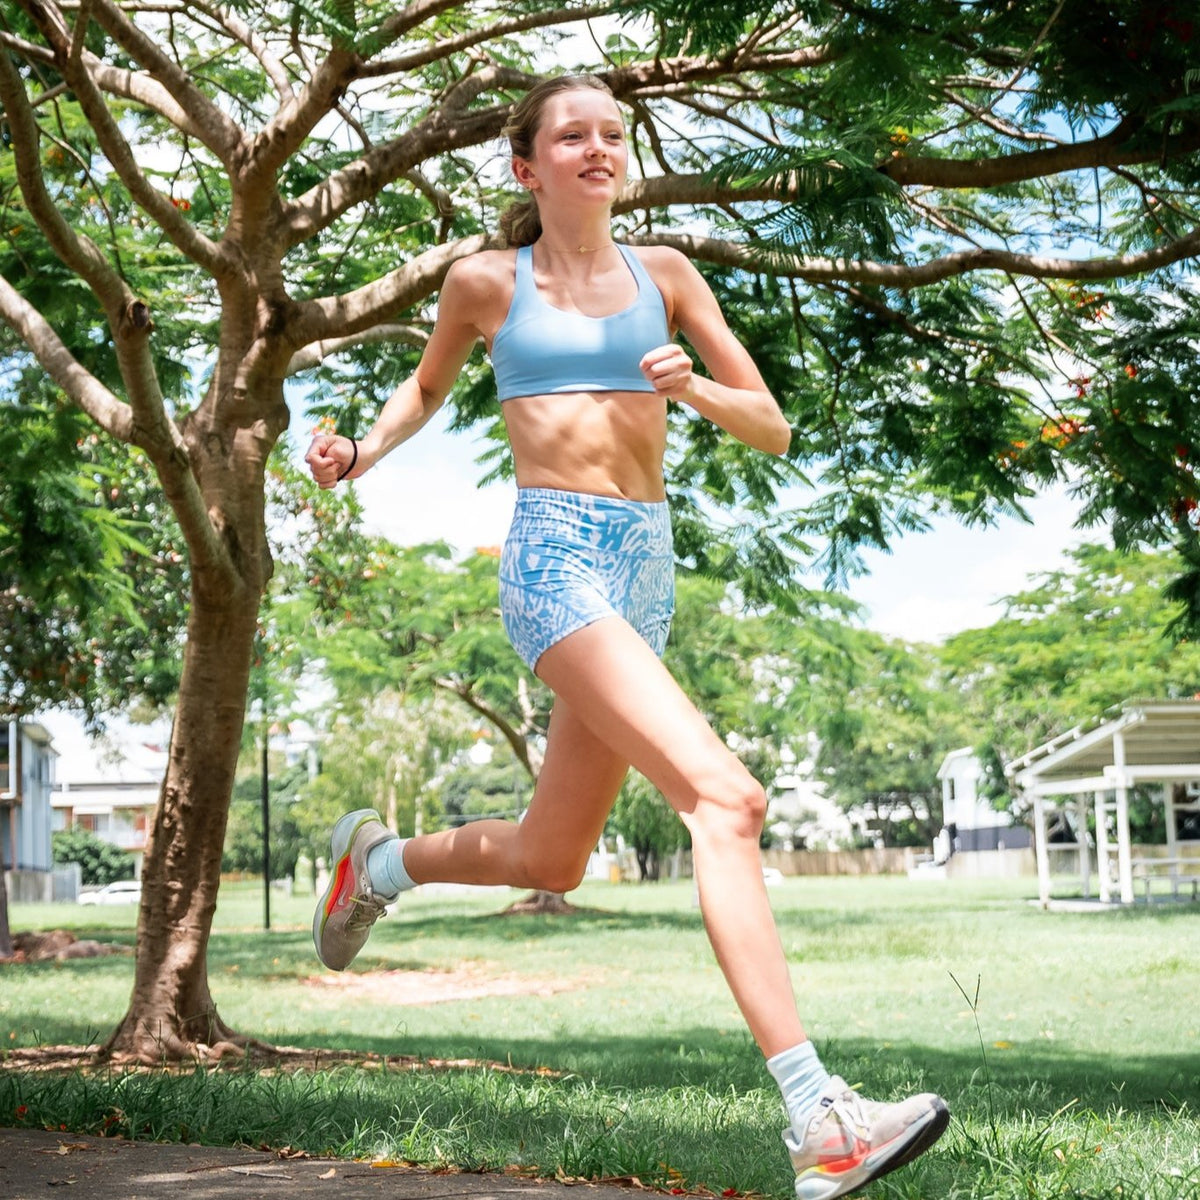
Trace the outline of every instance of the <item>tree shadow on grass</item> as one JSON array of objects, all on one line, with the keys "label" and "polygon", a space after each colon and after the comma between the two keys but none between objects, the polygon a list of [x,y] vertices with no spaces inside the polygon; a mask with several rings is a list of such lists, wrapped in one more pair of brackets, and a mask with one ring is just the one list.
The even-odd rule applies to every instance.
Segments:
[{"label": "tree shadow on grass", "polygon": [[[777,1139],[782,1120],[777,1094],[752,1043],[707,1027],[682,1027],[661,1038],[642,1034],[580,1038],[396,1037],[338,1036],[339,1047],[363,1055],[357,1064],[240,1070],[236,1062],[170,1073],[74,1072],[52,1076],[0,1070],[0,1124],[26,1122],[54,1127],[65,1118],[75,1132],[106,1132],[142,1139],[278,1146],[348,1157],[382,1155],[494,1171],[514,1162],[545,1175],[594,1178],[628,1175],[657,1188],[705,1187],[718,1194],[726,1187],[781,1200],[792,1195],[791,1177]],[[887,1099],[930,1088],[944,1095],[956,1120],[953,1132],[908,1177],[908,1196],[984,1195],[956,1189],[966,1174],[984,1173],[1017,1155],[1017,1173],[1033,1178],[1054,1165],[1035,1130],[1055,1130],[1054,1138],[1089,1140],[1098,1119],[1116,1141],[1133,1139],[1155,1161],[1191,1136],[1191,1112],[1200,1094],[1200,1057],[1148,1054],[1110,1056],[1101,1045],[1091,1052],[1040,1044],[987,1053],[986,1069],[978,1047],[846,1039],[820,1046],[827,1064],[869,1095]],[[380,1061],[379,1054],[472,1062],[426,1069]],[[1072,1192],[1108,1200],[1127,1193],[1119,1189]]]},{"label": "tree shadow on grass", "polygon": [[[1129,1113],[1187,1111],[1200,1103],[1200,1055],[1172,1056],[1151,1053],[1113,1057],[1100,1046],[1093,1054],[1047,1046],[1015,1047],[1004,1052],[989,1051],[985,1061],[978,1049],[895,1042],[884,1045],[864,1039],[843,1039],[820,1047],[827,1066],[869,1095],[886,1099],[926,1088],[942,1093],[958,1116],[986,1119],[1047,1118],[1068,1106],[1101,1113],[1118,1107]],[[490,1066],[500,1066],[519,1083],[522,1078],[564,1088],[648,1097],[689,1089],[715,1097],[774,1092],[760,1055],[748,1039],[732,1038],[707,1028],[683,1028],[666,1037],[638,1036],[538,1039],[422,1038],[339,1036],[337,1050],[362,1055],[359,1062],[329,1064],[330,1072],[350,1074],[365,1087],[380,1074],[404,1077],[414,1073],[407,1061],[399,1072],[387,1069],[387,1058],[433,1063],[422,1075],[453,1073],[490,1074]],[[64,1027],[79,1045],[96,1042],[96,1029],[81,1023]],[[320,1039],[295,1038],[290,1045],[323,1049]],[[405,1091],[402,1077],[386,1089]],[[360,1070],[370,1059],[375,1063],[372,1072]],[[237,1071],[237,1060],[220,1065]],[[311,1072],[311,1061],[301,1060],[302,1067]]]},{"label": "tree shadow on grass", "polygon": [[[1200,1054],[1181,1056],[1154,1054],[1113,1056],[1101,1046],[1094,1053],[1043,1045],[980,1052],[978,1047],[948,1047],[893,1040],[885,1045],[865,1039],[836,1039],[818,1047],[827,1066],[870,1095],[886,1097],[918,1089],[937,1090],[952,1102],[966,1098],[976,1107],[990,1085],[997,1113],[1010,1115],[1033,1106],[1049,1115],[1069,1103],[1100,1110],[1112,1105],[1134,1108],[1200,1106]],[[338,1037],[339,1048],[444,1061],[464,1060],[500,1062],[531,1071],[548,1068],[614,1089],[702,1088],[711,1092],[772,1088],[761,1056],[747,1035],[733,1037],[708,1028],[674,1030],[669,1036],[573,1037],[506,1039],[480,1037],[411,1038],[346,1035]],[[296,1038],[294,1044],[317,1046],[320,1039]]]}]

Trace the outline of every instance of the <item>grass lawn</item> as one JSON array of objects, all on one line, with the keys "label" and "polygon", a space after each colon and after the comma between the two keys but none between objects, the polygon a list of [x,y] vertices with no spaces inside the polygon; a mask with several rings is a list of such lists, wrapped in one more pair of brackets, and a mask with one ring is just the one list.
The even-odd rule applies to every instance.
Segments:
[{"label": "grass lawn", "polygon": [[[344,977],[320,972],[308,939],[311,899],[272,897],[273,931],[261,933],[261,892],[249,885],[225,888],[210,949],[210,979],[219,1010],[231,1025],[275,1043],[469,1062],[454,1068],[403,1070],[373,1064],[316,1071],[40,1074],[0,1069],[0,1121],[140,1137],[303,1148],[310,1152],[592,1177],[633,1176],[656,1186],[792,1196],[779,1100],[713,962],[689,884],[590,885],[571,896],[589,911],[572,919],[493,916],[509,899],[505,892],[421,894],[406,897]],[[869,1190],[873,1198],[954,1200],[1187,1200],[1200,1195],[1200,908],[1182,903],[1089,914],[1044,913],[1026,904],[1029,881],[970,884],[839,878],[790,880],[771,892],[805,1021],[827,1065],[876,1099],[932,1088],[947,1097],[955,1119],[937,1149]],[[0,967],[0,1038],[7,1047],[96,1041],[114,1026],[128,1002],[133,960],[114,958]],[[133,911],[14,905],[13,930],[69,926],[82,936],[132,941]],[[434,999],[452,985],[459,999]]]}]

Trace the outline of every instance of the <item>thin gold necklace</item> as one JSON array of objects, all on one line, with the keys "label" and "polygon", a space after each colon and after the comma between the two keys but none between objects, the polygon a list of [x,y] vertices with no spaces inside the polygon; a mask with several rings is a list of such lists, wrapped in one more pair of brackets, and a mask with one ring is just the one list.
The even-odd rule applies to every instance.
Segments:
[{"label": "thin gold necklace", "polygon": [[589,247],[582,244],[573,249],[561,249],[548,246],[543,243],[543,248],[548,252],[552,254],[581,254],[596,253],[604,249],[615,246],[615,242],[611,241],[600,246],[594,247]]}]

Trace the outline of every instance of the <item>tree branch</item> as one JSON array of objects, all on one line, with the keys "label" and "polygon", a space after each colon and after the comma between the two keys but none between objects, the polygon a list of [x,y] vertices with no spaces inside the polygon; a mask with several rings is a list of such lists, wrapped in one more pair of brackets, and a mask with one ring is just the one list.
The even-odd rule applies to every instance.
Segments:
[{"label": "tree branch", "polygon": [[801,278],[815,282],[847,282],[895,288],[917,287],[980,270],[993,270],[1037,278],[1061,278],[1074,280],[1120,278],[1147,272],[1200,255],[1200,226],[1185,236],[1153,250],[1136,254],[1090,259],[1052,258],[991,249],[978,249],[955,253],[915,265],[817,258],[771,251],[694,235],[666,233],[628,238],[633,245],[670,245],[691,257],[719,265],[777,276]]},{"label": "tree branch", "polygon": [[50,325],[7,281],[0,278],[0,313],[34,354],[40,364],[70,398],[112,436],[146,450],[153,462],[196,560],[234,576],[228,552],[214,530],[178,430],[167,416],[148,344],[152,326],[148,307],[137,298],[90,239],[72,231],[46,191],[37,152],[39,131],[22,82],[8,56],[0,54],[0,96],[8,121],[22,194],[31,214],[59,258],[85,281],[101,303],[111,329],[117,363],[130,400],[123,403],[78,363]]},{"label": "tree branch", "polygon": [[462,0],[415,0],[385,20],[371,40],[381,49],[393,43],[410,30],[417,27],[432,17],[460,4]]},{"label": "tree branch", "polygon": [[[313,73],[308,83],[298,95],[293,94],[253,141],[239,180],[243,188],[252,189],[266,187],[285,162],[298,150],[321,119],[333,110],[348,85],[362,70],[362,58],[353,46],[335,44]],[[389,44],[412,28],[460,2],[460,0],[417,0],[383,22],[371,39],[378,44]]]},{"label": "tree branch", "polygon": [[435,41],[422,48],[393,58],[365,63],[359,73],[360,77],[374,77],[416,70],[431,63],[449,58],[483,42],[514,33],[552,25],[559,26],[578,21],[584,21],[610,13],[614,8],[610,3],[585,7],[561,8],[495,22],[485,27],[460,33],[454,36]]},{"label": "tree branch", "polygon": [[659,208],[677,204],[700,205],[726,205],[740,202],[785,201],[796,198],[800,194],[798,177],[789,171],[776,179],[759,182],[748,186],[736,186],[716,181],[705,175],[666,174],[628,182],[614,203],[613,214],[621,214],[645,208]]},{"label": "tree branch", "polygon": [[281,100],[285,104],[293,99],[294,93],[289,76],[282,62],[252,27],[248,25],[235,13],[222,6],[206,4],[201,0],[188,0],[190,8],[207,16],[214,22],[222,27],[254,56],[263,68]]},{"label": "tree branch", "polygon": [[942,87],[941,92],[952,104],[961,109],[972,117],[1001,135],[1020,141],[1057,145],[1064,145],[1063,140],[1044,133],[1035,133],[1027,132],[992,114],[990,109],[975,105],[949,87]]},{"label": "tree branch", "polygon": [[359,345],[394,343],[423,347],[428,341],[428,332],[412,325],[379,324],[353,335],[318,341],[296,352],[287,365],[286,373],[288,377],[319,366],[325,358]]},{"label": "tree branch", "polygon": [[650,89],[701,81],[726,76],[735,68],[738,74],[753,72],[772,73],[816,67],[837,61],[842,53],[829,45],[822,45],[783,49],[770,49],[742,53],[734,52],[732,59],[722,56],[681,56],[671,59],[657,58],[597,73],[608,85],[618,99]]},{"label": "tree branch", "polygon": [[29,349],[42,367],[64,392],[108,434],[127,444],[134,442],[134,418],[132,408],[116,396],[79,363],[38,310],[16,291],[9,282],[0,275],[0,315]]},{"label": "tree branch", "polygon": [[322,298],[296,304],[294,317],[289,325],[288,334],[294,345],[301,347],[360,334],[436,291],[453,261],[489,247],[489,239],[480,234],[454,242],[436,246],[377,280],[344,295]]},{"label": "tree branch", "polygon": [[[241,128],[205,96],[189,77],[160,47],[151,35],[138,29],[111,0],[94,0],[95,20],[116,43],[145,68],[186,114],[191,124],[190,131],[229,167],[245,141]],[[59,49],[48,14],[52,11],[47,0],[18,0],[42,31],[50,44]]]},{"label": "tree branch", "polygon": [[507,106],[453,117],[436,112],[422,120],[403,136],[376,147],[284,206],[284,218],[289,246],[303,242],[331,224],[340,216],[356,205],[374,196],[387,184],[401,177],[433,154],[477,144],[499,135],[507,115]]},{"label": "tree branch", "polygon": [[8,55],[0,53],[0,96],[10,133],[18,184],[27,209],[59,259],[86,282],[101,305],[114,330],[124,308],[134,297],[113,266],[90,238],[73,230],[60,211],[46,188],[39,155],[40,131],[21,78]]},{"label": "tree branch", "polygon": [[[479,110],[457,111],[461,99],[456,95],[454,112],[447,106],[428,115],[402,137],[379,145],[285,206],[289,245],[294,245],[316,234],[352,207],[368,199],[431,154],[481,143],[499,136],[512,106],[502,104]],[[618,99],[631,99],[647,89],[654,91],[666,84],[680,85],[729,73],[729,62],[712,56],[681,56],[598,73]],[[829,47],[819,46],[787,50],[766,50],[745,54],[738,62],[741,71],[776,72],[824,64],[838,57]],[[463,103],[491,86],[530,87],[539,76],[509,68],[493,67],[466,82],[469,92]]]},{"label": "tree branch", "polygon": [[239,181],[243,188],[270,186],[276,173],[304,142],[320,120],[331,111],[357,69],[357,56],[353,51],[335,48],[326,57],[306,86],[273,117],[253,141]]},{"label": "tree branch", "polygon": [[[171,440],[148,342],[152,327],[147,306],[139,300],[91,239],[72,230],[46,190],[38,153],[39,130],[22,83],[9,57],[0,54],[0,98],[8,119],[19,185],[29,213],[45,235],[53,252],[89,286],[103,310],[113,337],[118,366],[145,438],[136,443],[149,450],[168,445]],[[93,394],[76,380],[78,395]],[[44,341],[46,331],[27,326]]]},{"label": "tree branch", "polygon": [[[47,16],[48,10],[37,9],[44,18],[42,27],[55,52],[56,65],[71,86],[96,136],[101,149],[135,201],[157,222],[176,247],[188,257],[214,274],[226,272],[230,265],[222,249],[199,232],[175,207],[169,200],[150,184],[138,165],[132,151],[92,77],[82,62],[71,62],[68,58],[70,39],[66,31],[53,25]],[[109,0],[95,0],[96,4],[106,5]]]},{"label": "tree branch", "polygon": [[471,708],[482,716],[500,732],[513,751],[518,760],[531,776],[536,780],[537,772],[530,758],[528,741],[505,718],[502,714],[476,695],[467,683],[447,677],[434,679],[434,685],[460,698]]},{"label": "tree branch", "polygon": [[[146,74],[112,66],[85,49],[81,57],[82,65],[89,73],[100,90],[111,95],[135,102],[158,114],[183,133],[204,143],[203,130],[158,81]],[[51,66],[56,64],[55,52],[49,47],[26,41],[8,33],[0,32],[0,45],[5,46],[29,61]]]},{"label": "tree branch", "polygon": [[82,59],[83,67],[93,78],[97,87],[108,94],[136,102],[156,113],[182,132],[204,143],[204,131],[158,82],[145,74],[111,66],[85,51]]},{"label": "tree branch", "polygon": [[1140,129],[1136,122],[1126,119],[1108,134],[1096,139],[989,158],[963,159],[906,156],[898,152],[879,167],[880,171],[901,186],[919,185],[952,188],[987,188],[1070,171],[1124,166],[1184,156],[1200,149],[1200,128],[1191,129],[1182,136],[1154,146],[1131,146],[1128,139]]},{"label": "tree branch", "polygon": [[75,64],[79,62],[82,54],[87,27],[91,19],[91,11],[93,0],[82,0],[76,18],[72,33],[72,39],[68,56],[70,63]]}]

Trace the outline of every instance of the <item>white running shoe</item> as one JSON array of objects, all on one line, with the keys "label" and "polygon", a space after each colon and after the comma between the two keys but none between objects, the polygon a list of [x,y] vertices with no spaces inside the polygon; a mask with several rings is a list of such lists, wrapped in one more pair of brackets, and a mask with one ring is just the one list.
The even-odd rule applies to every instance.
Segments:
[{"label": "white running shoe", "polygon": [[848,1195],[912,1160],[935,1143],[947,1127],[950,1112],[942,1099],[934,1094],[922,1094],[895,1104],[870,1101],[848,1087],[844,1080],[834,1076],[803,1128],[790,1127],[782,1134],[796,1172],[795,1192],[798,1200],[827,1200]]},{"label": "white running shoe", "polygon": [[384,912],[387,901],[375,895],[366,867],[367,854],[375,845],[398,837],[382,823],[375,810],[365,809],[346,814],[337,821],[332,829],[330,881],[316,908],[313,925],[313,936],[317,954],[326,967],[340,972],[349,965],[368,939],[372,925]]}]

